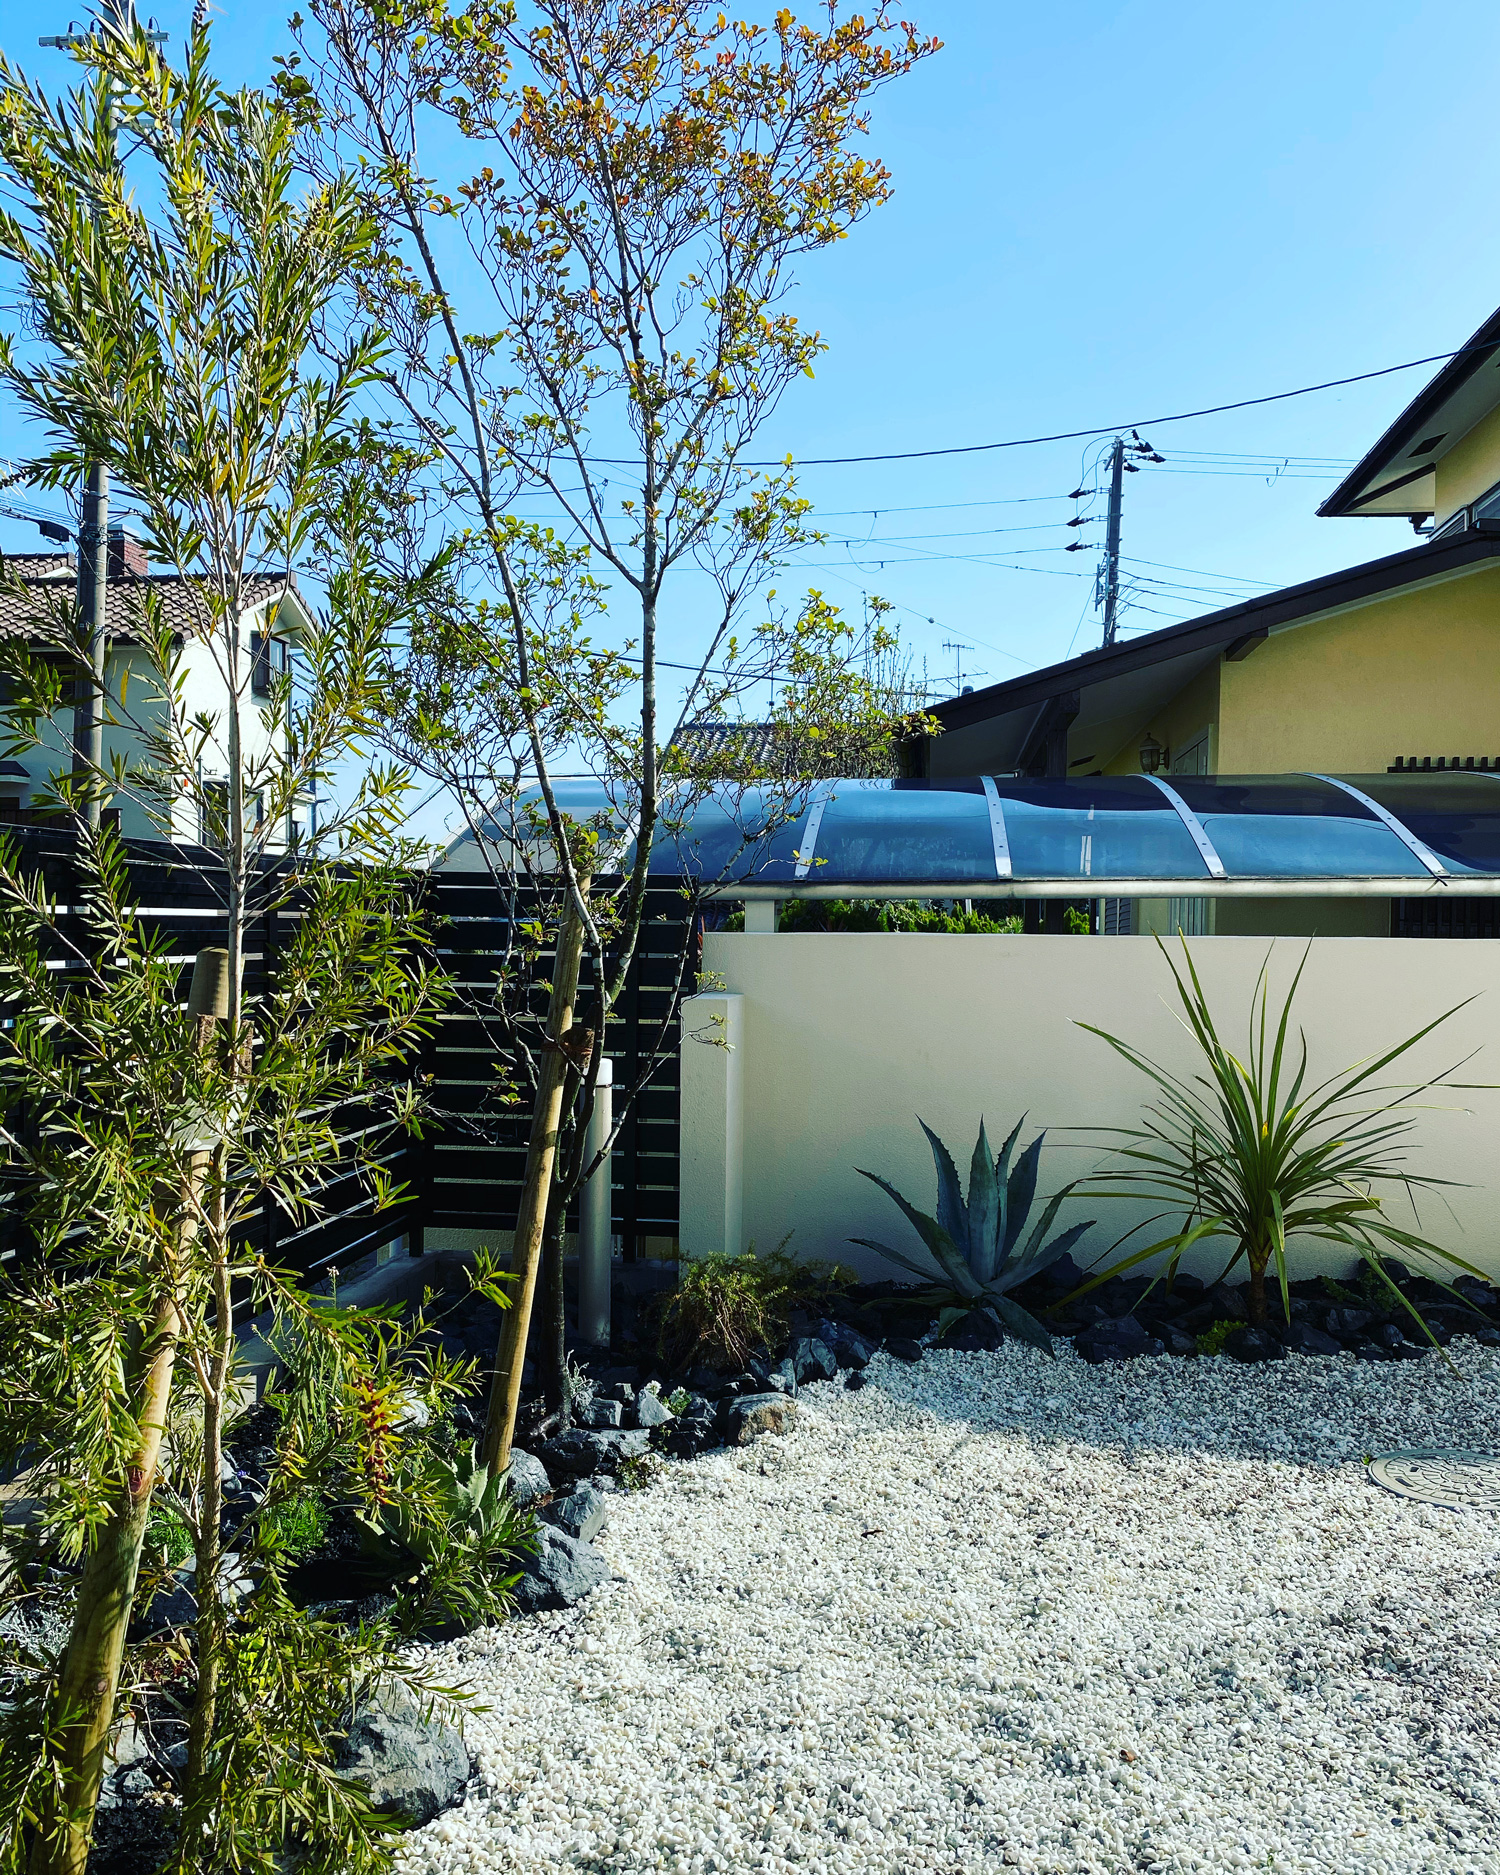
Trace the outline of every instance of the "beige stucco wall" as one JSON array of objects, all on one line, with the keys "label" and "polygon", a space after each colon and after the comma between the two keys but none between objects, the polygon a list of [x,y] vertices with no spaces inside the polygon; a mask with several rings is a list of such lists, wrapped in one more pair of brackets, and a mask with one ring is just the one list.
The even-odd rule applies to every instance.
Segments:
[{"label": "beige stucco wall", "polygon": [[[914,1115],[921,1114],[966,1166],[982,1112],[996,1137],[1025,1111],[1029,1127],[1049,1128],[1044,1191],[1101,1163],[1100,1135],[1075,1130],[1136,1124],[1148,1083],[1077,1022],[1091,1022],[1129,1039],[1182,1077],[1194,1071],[1192,1049],[1170,1005],[1171,979],[1157,945],[1145,938],[709,934],[703,964],[740,996],[741,1044],[732,1056],[702,1040],[683,1043],[683,1255],[698,1254],[723,1232],[723,1189],[705,1176],[697,1193],[686,1169],[715,1165],[725,1102],[695,1095],[700,1081],[739,1075],[744,1239],[770,1248],[792,1231],[792,1248],[803,1257],[842,1258],[875,1277],[901,1274],[845,1241],[859,1235],[911,1250],[917,1239],[889,1200],[854,1170],[879,1171],[925,1210],[934,1202],[933,1162]],[[1414,1070],[1435,1071],[1477,1048],[1462,1077],[1467,1082],[1500,1081],[1500,944],[1331,938],[1312,944],[1298,1005],[1315,1073],[1330,1073],[1397,1041],[1467,995],[1479,999],[1413,1055]],[[1483,1268],[1500,1272],[1500,1093],[1482,1088],[1431,1098],[1419,1114],[1411,1169],[1458,1181],[1459,1188],[1423,1210],[1426,1228]],[[1252,986],[1268,947],[1263,940],[1218,937],[1198,944],[1194,956],[1229,1037],[1244,1045]],[[1105,1223],[1088,1241],[1101,1250],[1142,1213],[1118,1202],[1096,1211]],[[1305,947],[1292,940],[1273,947],[1273,983],[1286,983]],[[1301,1266],[1342,1267],[1343,1253],[1320,1260],[1314,1248]]]},{"label": "beige stucco wall", "polygon": [[1435,500],[1434,523],[1439,526],[1458,509],[1485,493],[1500,480],[1500,409],[1489,414],[1437,462],[1435,469]]}]

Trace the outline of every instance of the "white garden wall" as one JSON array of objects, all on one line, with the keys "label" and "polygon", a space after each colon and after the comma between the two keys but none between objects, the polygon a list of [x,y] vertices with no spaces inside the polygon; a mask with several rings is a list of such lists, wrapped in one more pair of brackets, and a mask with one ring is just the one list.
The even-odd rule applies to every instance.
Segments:
[{"label": "white garden wall", "polygon": [[[889,1200],[854,1169],[879,1171],[925,1211],[934,1208],[934,1167],[916,1113],[946,1139],[965,1176],[981,1112],[996,1143],[1023,1112],[1049,1131],[1041,1191],[1087,1172],[1105,1157],[1096,1129],[1135,1124],[1150,1084],[1078,1022],[1110,1029],[1184,1075],[1194,1071],[1193,1049],[1175,1014],[1175,990],[1162,954],[1150,938],[1006,937],[857,934],[709,934],[703,970],[726,986],[687,1005],[682,1052],[682,1256],[696,1257],[716,1248],[773,1247],[788,1233],[803,1258],[840,1258],[871,1278],[902,1274],[846,1240],[866,1236],[911,1251],[918,1240]],[[1314,939],[1297,1003],[1314,1073],[1330,1074],[1397,1042],[1457,1002],[1476,998],[1396,1069],[1404,1081],[1445,1068],[1476,1050],[1460,1080],[1500,1083],[1500,945],[1477,941]],[[1425,1097],[1408,1169],[1460,1182],[1461,1189],[1422,1199],[1422,1229],[1488,1271],[1500,1273],[1500,1090],[1478,1087]],[[1229,1045],[1244,1045],[1255,977],[1270,947],[1273,1003],[1307,948],[1302,941],[1217,937],[1196,941],[1194,957]],[[1101,1217],[1079,1260],[1113,1241],[1146,1211],[1118,1202],[1063,1214]],[[1303,1247],[1304,1270],[1339,1268],[1349,1259]],[[1212,1252],[1190,1264],[1208,1274]]]}]

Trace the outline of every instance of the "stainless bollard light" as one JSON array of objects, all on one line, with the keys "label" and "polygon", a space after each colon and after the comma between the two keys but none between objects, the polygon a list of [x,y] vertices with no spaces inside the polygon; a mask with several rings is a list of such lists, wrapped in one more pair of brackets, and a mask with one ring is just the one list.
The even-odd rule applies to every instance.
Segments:
[{"label": "stainless bollard light", "polygon": [[[579,1219],[578,1306],[579,1336],[584,1343],[607,1348],[611,1332],[612,1227],[612,1159],[606,1156],[586,1183],[580,1197]],[[586,1134],[585,1162],[591,1161],[606,1141],[612,1126],[612,1063],[606,1058],[600,1061],[594,1103]]]}]

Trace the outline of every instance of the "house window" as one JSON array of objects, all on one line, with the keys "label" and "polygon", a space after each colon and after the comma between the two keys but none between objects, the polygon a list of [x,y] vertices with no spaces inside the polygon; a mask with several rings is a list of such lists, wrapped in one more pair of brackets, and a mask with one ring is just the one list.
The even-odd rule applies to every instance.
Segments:
[{"label": "house window", "polygon": [[1132,900],[1121,898],[1106,898],[1100,902],[1101,906],[1100,929],[1104,935],[1131,935],[1134,924],[1134,904]]},{"label": "house window", "polygon": [[285,641],[253,631],[250,635],[251,691],[253,697],[264,700],[270,698],[274,680],[284,674],[289,667],[289,648]]}]

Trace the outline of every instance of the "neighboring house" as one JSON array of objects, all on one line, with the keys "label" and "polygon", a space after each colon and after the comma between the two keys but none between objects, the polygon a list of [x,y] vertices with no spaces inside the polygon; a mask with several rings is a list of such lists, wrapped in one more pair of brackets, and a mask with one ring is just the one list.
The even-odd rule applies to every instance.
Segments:
[{"label": "neighboring house", "polygon": [[[222,724],[228,696],[221,651],[209,641],[210,618],[194,580],[150,570],[141,544],[113,529],[109,541],[106,684],[109,703],[103,740],[106,765],[120,751],[132,763],[143,755],[140,729],[165,722],[165,706],[142,639],[144,593],[154,591],[181,650],[181,707],[188,721],[202,713]],[[243,681],[251,706],[268,700],[274,676],[288,668],[295,646],[312,623],[293,581],[285,575],[256,575],[248,582],[240,621]],[[56,653],[57,637],[47,631],[48,620],[73,601],[78,569],[72,553],[5,554],[0,585],[0,641],[24,641],[43,654]],[[64,662],[64,703],[39,748],[0,764],[0,822],[21,823],[44,817],[50,775],[70,769],[73,732],[71,662]],[[127,838],[161,838],[161,832],[140,800],[124,793],[106,809]],[[210,843],[197,802],[181,799],[171,804],[170,837],[181,843]],[[205,747],[201,776],[210,789],[226,777],[221,730]],[[314,805],[310,799],[285,828],[273,829],[272,845],[285,845],[310,833]],[[266,752],[270,732],[253,706],[245,712],[249,757]]]},{"label": "neighboring house", "polygon": [[[1006,772],[1059,777],[1071,774],[1364,774],[1463,767],[1500,771],[1500,318],[1498,311],[1413,402],[1317,512],[1325,516],[1406,515],[1425,539],[1413,547],[931,706],[945,732],[922,746],[917,766],[932,777]],[[1381,934],[1409,929],[1407,901],[1139,901],[1132,926],[1128,907],[1110,905],[1110,928]],[[1497,936],[1494,910],[1452,904],[1444,928]]]}]

